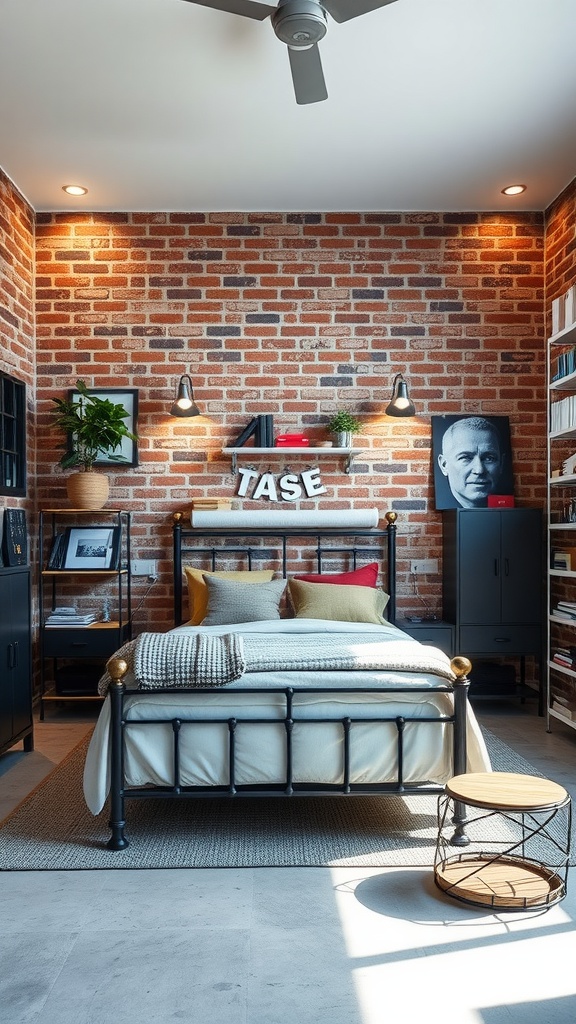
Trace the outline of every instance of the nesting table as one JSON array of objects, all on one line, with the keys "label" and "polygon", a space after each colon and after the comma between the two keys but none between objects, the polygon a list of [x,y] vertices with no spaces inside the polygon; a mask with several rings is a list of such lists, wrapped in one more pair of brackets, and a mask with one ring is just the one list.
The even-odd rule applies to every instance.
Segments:
[{"label": "nesting table", "polygon": [[[526,910],[552,906],[566,896],[571,832],[571,800],[563,786],[542,777],[501,772],[460,774],[450,780],[438,800],[438,834],[434,865],[435,883],[447,894],[466,903],[505,910]],[[450,840],[455,821],[461,821],[464,810],[466,818],[465,833],[470,843],[463,852],[455,852]]]}]

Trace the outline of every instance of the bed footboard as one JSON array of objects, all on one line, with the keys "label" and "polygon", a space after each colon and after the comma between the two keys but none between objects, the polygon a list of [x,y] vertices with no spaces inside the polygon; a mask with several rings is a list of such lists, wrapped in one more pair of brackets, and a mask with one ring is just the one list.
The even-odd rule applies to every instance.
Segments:
[{"label": "bed footboard", "polygon": [[[193,787],[181,787],[179,783],[178,744],[179,719],[169,720],[174,730],[175,742],[175,777],[174,786],[133,790],[125,786],[124,757],[124,736],[127,723],[125,718],[124,697],[134,691],[127,690],[124,679],[129,667],[123,659],[113,658],[108,665],[111,680],[109,691],[111,705],[110,742],[111,772],[110,795],[110,821],[111,835],[107,845],[112,850],[124,849],[128,844],[125,834],[125,798],[167,797],[172,798],[196,796],[319,795],[326,793],[342,795],[375,794],[441,793],[445,790],[441,784],[417,783],[406,784],[404,777],[404,735],[407,719],[383,713],[377,716],[377,722],[391,722],[396,727],[398,768],[395,782],[351,784],[349,778],[349,732],[351,720],[347,718],[338,719],[344,730],[344,780],[342,784],[310,786],[293,784],[291,761],[292,704],[293,690],[286,687],[286,710],[284,720],[286,734],[288,775],[285,786],[279,787],[262,786],[236,787],[234,776],[234,721],[230,720],[230,785],[226,787],[209,787],[195,791]],[[450,662],[455,678],[453,684],[440,685],[435,688],[422,688],[422,692],[453,692],[453,713],[432,718],[418,718],[419,722],[425,721],[433,724],[451,724],[453,728],[453,775],[465,774],[467,765],[467,752],[466,748],[470,662],[466,658],[457,657]],[[469,841],[465,834],[466,812],[465,804],[456,804],[454,819],[455,829],[452,844],[460,846],[467,845]],[[365,691],[370,688],[357,688]]]}]

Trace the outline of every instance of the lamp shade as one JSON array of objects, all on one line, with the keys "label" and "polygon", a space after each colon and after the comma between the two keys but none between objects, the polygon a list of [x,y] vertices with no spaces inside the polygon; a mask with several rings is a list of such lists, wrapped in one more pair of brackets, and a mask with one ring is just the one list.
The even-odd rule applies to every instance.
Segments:
[{"label": "lamp shade", "polygon": [[190,375],[186,374],[181,376],[178,386],[175,400],[170,411],[170,415],[180,417],[189,417],[196,416],[201,414],[194,400],[193,387]]},{"label": "lamp shade", "polygon": [[394,379],[392,393],[392,398],[385,411],[385,414],[396,417],[409,417],[414,416],[416,412],[415,407],[409,396],[407,383],[400,372]]}]

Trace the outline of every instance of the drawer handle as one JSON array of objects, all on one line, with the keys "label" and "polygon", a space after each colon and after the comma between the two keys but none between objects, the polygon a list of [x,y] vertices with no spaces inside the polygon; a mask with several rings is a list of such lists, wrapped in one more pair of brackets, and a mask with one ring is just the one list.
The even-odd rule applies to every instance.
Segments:
[{"label": "drawer handle", "polygon": [[505,637],[495,637],[493,642],[500,643],[507,643],[511,642],[511,638]]},{"label": "drawer handle", "polygon": [[72,642],[70,646],[73,647],[79,648],[80,647],[86,647],[89,645],[85,642]]}]

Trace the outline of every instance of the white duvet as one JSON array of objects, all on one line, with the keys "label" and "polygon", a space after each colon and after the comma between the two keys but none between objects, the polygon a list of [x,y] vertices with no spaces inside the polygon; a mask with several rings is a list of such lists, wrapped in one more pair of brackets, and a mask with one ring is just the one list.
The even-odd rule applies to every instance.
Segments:
[{"label": "white duvet", "polygon": [[[181,784],[185,786],[228,785],[228,718],[235,717],[236,784],[279,784],[286,779],[286,743],[284,722],[285,696],[270,691],[275,687],[294,687],[293,776],[295,782],[325,784],[343,781],[343,729],[339,723],[327,719],[349,717],[356,720],[351,727],[351,783],[391,782],[396,778],[397,732],[394,723],[375,723],[366,720],[379,713],[406,718],[404,781],[444,783],[452,774],[452,727],[418,720],[452,713],[452,696],[448,693],[344,693],[345,688],[386,686],[391,688],[430,687],[446,682],[437,676],[414,671],[354,671],[247,673],[233,684],[197,694],[141,692],[125,700],[125,714],[130,723],[125,738],[125,776],[126,786],[173,785],[173,732],[170,723],[155,724],[148,720],[179,718],[184,723],[180,731]],[[361,644],[363,633],[381,633],[382,640],[407,657],[422,650],[421,645],[394,626],[306,619],[287,619],[223,626],[180,626],[174,633],[256,633],[270,638],[270,644],[281,646],[283,634],[355,632]],[[110,703],[106,697],[88,749],[84,772],[84,795],[92,814],[101,812],[110,787]],[[490,771],[489,758],[475,715],[468,708],[468,771]],[[430,649],[448,667],[450,659],[437,649]],[[256,723],[245,720],[256,717],[265,721]],[[241,692],[257,687],[258,693]],[[317,692],[327,686],[331,692]],[[304,687],[316,692],[301,692]]]}]

